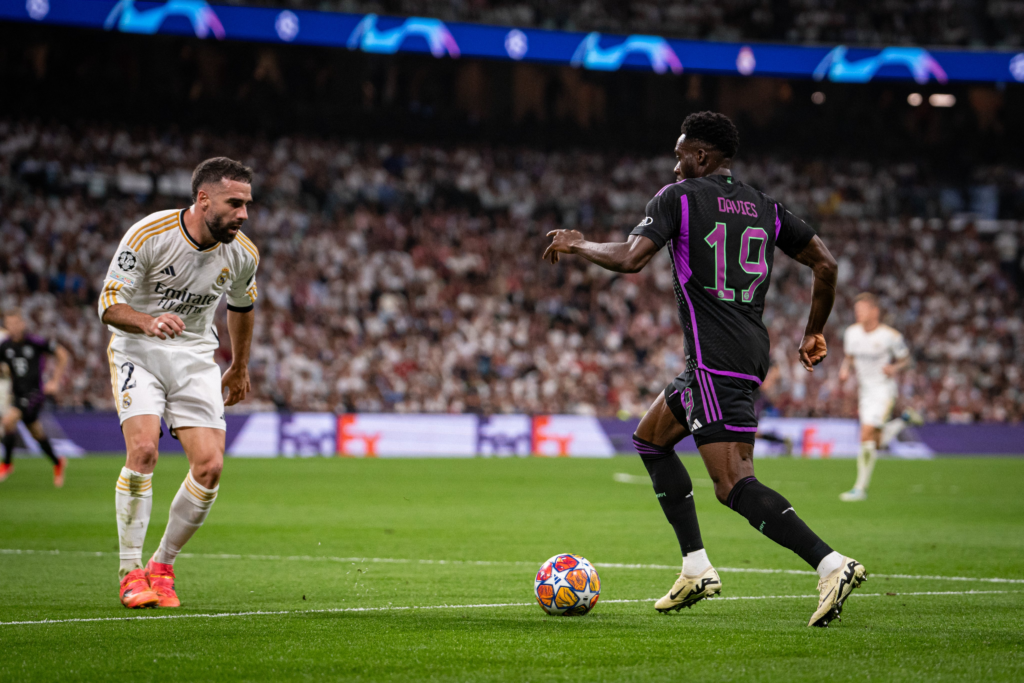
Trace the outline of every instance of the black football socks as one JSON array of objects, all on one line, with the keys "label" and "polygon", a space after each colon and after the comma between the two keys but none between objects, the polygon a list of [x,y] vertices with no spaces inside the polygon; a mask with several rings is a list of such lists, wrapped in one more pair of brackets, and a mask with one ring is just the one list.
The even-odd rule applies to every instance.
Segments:
[{"label": "black football socks", "polygon": [[44,438],[39,440],[38,441],[39,445],[48,458],[52,461],[54,465],[58,465],[59,461],[48,438]]},{"label": "black football socks", "polygon": [[11,433],[12,434],[5,434],[2,441],[4,452],[4,457],[3,461],[5,465],[9,465],[12,463],[15,440],[15,434]]},{"label": "black football socks", "polygon": [[651,478],[656,495],[666,517],[675,531],[684,557],[693,552],[704,548],[702,541],[693,496],[693,488],[691,479],[686,469],[671,447],[658,446],[634,436],[633,442]]},{"label": "black football socks", "polygon": [[798,517],[790,503],[778,493],[759,482],[755,477],[751,476],[740,481],[734,486],[725,504],[746,518],[753,527],[775,542],[793,551],[814,568],[818,567],[823,558],[831,553],[832,549],[823,541]]}]

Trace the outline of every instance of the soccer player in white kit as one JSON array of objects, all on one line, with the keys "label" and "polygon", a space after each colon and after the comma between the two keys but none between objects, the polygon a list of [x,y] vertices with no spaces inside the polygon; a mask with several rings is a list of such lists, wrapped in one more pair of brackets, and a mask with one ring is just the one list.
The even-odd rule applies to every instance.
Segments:
[{"label": "soccer player in white kit", "polygon": [[894,329],[880,322],[880,309],[877,297],[869,293],[861,293],[855,299],[854,310],[856,323],[848,327],[844,334],[844,348],[845,358],[840,369],[839,380],[845,383],[853,368],[858,384],[858,412],[861,429],[861,446],[857,461],[857,478],[853,489],[840,495],[841,500],[849,502],[865,500],[877,456],[877,448],[888,443],[908,421],[919,422],[919,418],[910,411],[895,420],[889,420],[898,395],[896,376],[910,361],[910,354],[902,335]]},{"label": "soccer player in white kit", "polygon": [[[173,563],[180,550],[202,524],[217,496],[225,448],[225,408],[243,399],[251,388],[247,369],[257,293],[255,275],[259,260],[258,250],[240,230],[251,202],[252,170],[237,161],[221,157],[203,161],[192,174],[192,207],[154,213],[132,226],[124,236],[113,259],[100,296],[99,315],[112,332],[108,353],[114,396],[127,448],[127,461],[116,484],[116,513],[120,547],[120,600],[127,608],[180,606],[174,587]],[[189,463],[189,472],[171,504],[168,523],[160,545],[145,568],[142,563],[143,544],[152,508],[152,479],[164,417],[172,436],[181,441]],[[232,364],[222,376],[213,356],[220,344],[213,317],[223,295],[227,296],[227,326],[231,338]]]}]

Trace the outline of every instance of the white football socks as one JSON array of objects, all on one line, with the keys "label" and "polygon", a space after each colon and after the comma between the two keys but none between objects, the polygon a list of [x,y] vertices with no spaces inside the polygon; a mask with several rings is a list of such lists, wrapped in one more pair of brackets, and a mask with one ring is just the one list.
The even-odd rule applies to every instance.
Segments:
[{"label": "white football socks", "polygon": [[131,571],[142,567],[142,559],[143,545],[152,509],[152,474],[143,474],[124,467],[121,471],[116,487],[115,504],[120,550],[119,555],[120,559],[119,578],[122,578]]},{"label": "white football socks", "polygon": [[688,577],[695,577],[699,576],[711,566],[705,548],[688,553],[683,559],[683,574]]},{"label": "white football socks", "polygon": [[866,492],[870,483],[877,456],[876,443],[873,441],[866,441],[861,443],[861,449],[857,461],[857,469],[858,473],[854,488],[859,491]]},{"label": "white football socks", "polygon": [[833,551],[824,558],[821,561],[816,569],[816,571],[820,578],[824,579],[841,566],[844,559],[842,555],[835,551]]},{"label": "white football socks", "polygon": [[172,502],[167,526],[159,547],[153,557],[154,562],[173,564],[182,547],[204,522],[216,498],[220,485],[210,490],[197,483],[190,470]]}]

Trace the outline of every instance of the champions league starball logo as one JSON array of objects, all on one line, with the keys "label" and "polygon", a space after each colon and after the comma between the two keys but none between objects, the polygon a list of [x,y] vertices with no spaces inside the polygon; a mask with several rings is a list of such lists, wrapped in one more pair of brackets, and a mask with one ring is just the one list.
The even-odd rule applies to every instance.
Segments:
[{"label": "champions league starball logo", "polygon": [[136,265],[137,261],[136,257],[132,252],[125,250],[118,255],[117,264],[120,269],[127,272],[133,270]]}]

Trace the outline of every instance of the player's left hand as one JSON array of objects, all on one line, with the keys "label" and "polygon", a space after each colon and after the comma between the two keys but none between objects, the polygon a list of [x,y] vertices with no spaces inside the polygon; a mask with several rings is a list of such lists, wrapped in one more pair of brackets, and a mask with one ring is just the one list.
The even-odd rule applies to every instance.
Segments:
[{"label": "player's left hand", "polygon": [[243,400],[251,389],[248,368],[244,366],[238,369],[233,365],[227,369],[222,377],[222,393],[225,387],[228,389],[228,395],[225,401],[225,406],[231,406]]},{"label": "player's left hand", "polygon": [[883,367],[883,373],[888,377],[893,377],[898,372],[895,366],[891,364],[888,364]]},{"label": "player's left hand", "polygon": [[50,396],[54,396],[58,394],[60,388],[58,383],[54,380],[49,380],[44,384],[43,391],[44,395]]},{"label": "player's left hand", "polygon": [[582,233],[576,230],[566,230],[560,229],[549,232],[547,236],[553,238],[551,243],[545,251],[542,257],[545,260],[549,260],[553,265],[558,262],[560,253],[571,254],[575,245],[585,240]]},{"label": "player's left hand", "polygon": [[800,361],[807,371],[813,372],[813,366],[819,364],[827,355],[827,345],[823,334],[805,335],[800,346],[799,353]]}]

